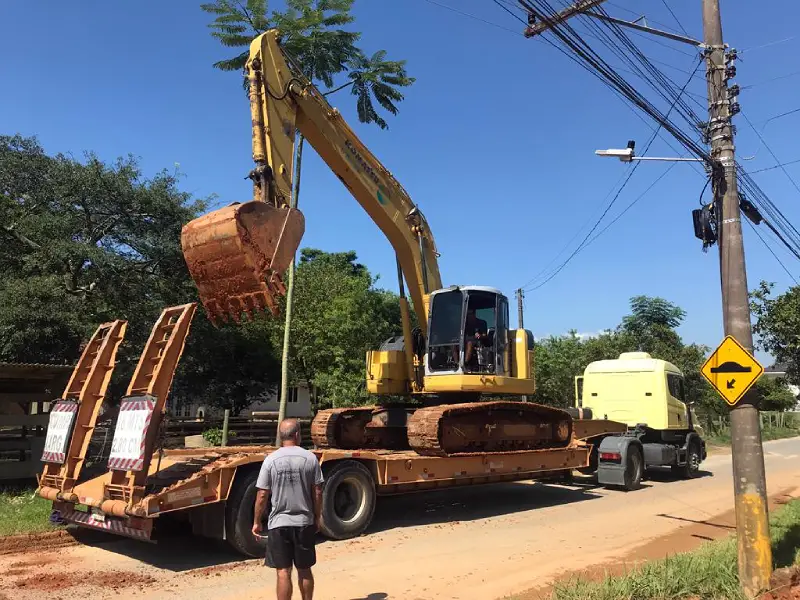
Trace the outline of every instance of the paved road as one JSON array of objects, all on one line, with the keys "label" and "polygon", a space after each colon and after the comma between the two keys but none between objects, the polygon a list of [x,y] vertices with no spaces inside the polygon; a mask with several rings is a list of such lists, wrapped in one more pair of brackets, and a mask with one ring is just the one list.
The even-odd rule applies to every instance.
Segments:
[{"label": "paved road", "polygon": [[[676,532],[684,531],[732,509],[731,456],[713,454],[703,465],[705,476],[691,481],[675,481],[666,473],[646,482],[646,488],[630,493],[598,489],[586,484],[569,486],[517,483],[381,499],[371,533],[358,539],[320,544],[316,597],[327,600],[396,600],[435,599],[488,600],[546,584],[562,573],[644,553],[649,541],[665,538],[655,546],[667,552]],[[88,600],[104,598],[108,594],[91,581],[116,582],[115,598],[191,600],[252,600],[271,596],[275,577],[257,561],[241,561],[212,545],[185,539],[156,547],[126,540],[101,538],[90,545],[59,550],[57,562],[45,556],[21,561],[13,556],[0,557],[0,593],[22,600],[41,597],[52,574],[68,569],[70,574],[59,579],[58,591],[79,592]],[[800,487],[800,438],[765,444],[769,492],[775,494]]]}]

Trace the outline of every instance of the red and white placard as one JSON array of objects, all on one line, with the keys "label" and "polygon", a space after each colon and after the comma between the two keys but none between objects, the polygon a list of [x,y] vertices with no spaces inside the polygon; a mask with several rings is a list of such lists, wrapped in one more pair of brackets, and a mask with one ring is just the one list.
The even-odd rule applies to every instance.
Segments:
[{"label": "red and white placard", "polygon": [[44,448],[41,460],[44,462],[61,464],[65,462],[67,449],[78,408],[78,403],[68,400],[58,400],[52,407],[50,411]]},{"label": "red and white placard", "polygon": [[116,426],[108,463],[109,468],[115,470],[123,470],[140,471],[143,467],[147,432],[151,421],[155,405],[155,401],[148,398],[139,397],[139,398],[126,399],[122,401]]}]

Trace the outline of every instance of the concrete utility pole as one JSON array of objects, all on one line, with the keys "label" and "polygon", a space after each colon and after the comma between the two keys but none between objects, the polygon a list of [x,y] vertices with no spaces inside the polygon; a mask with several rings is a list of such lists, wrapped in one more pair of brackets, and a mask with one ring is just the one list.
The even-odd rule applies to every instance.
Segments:
[{"label": "concrete utility pole", "polygon": [[[738,111],[733,88],[728,88],[728,80],[735,75],[735,70],[728,67],[723,40],[719,0],[702,0],[704,39],[702,45],[695,40],[595,13],[591,9],[601,5],[605,0],[579,0],[556,15],[549,17],[539,15],[527,0],[517,0],[530,14],[526,37],[539,35],[576,15],[585,15],[701,47],[706,60],[709,110],[708,136],[713,160],[712,181],[717,215],[724,330],[752,354],[753,345],[735,158],[734,132],[730,118]],[[768,588],[772,567],[764,460],[757,400],[751,390],[731,411],[731,423],[734,489],[737,526],[739,575],[743,590],[750,598]]]},{"label": "concrete utility pole", "polygon": [[[709,120],[708,131],[713,157],[717,163],[712,182],[716,207],[719,212],[719,244],[724,330],[749,351],[753,352],[753,342],[736,171],[734,136],[731,119],[734,113],[728,91],[728,75],[723,41],[719,0],[703,0],[703,21],[709,104]],[[751,597],[768,588],[772,567],[764,460],[758,409],[752,391],[731,410],[731,423],[733,474],[738,540],[738,565],[741,584],[746,594]]]}]

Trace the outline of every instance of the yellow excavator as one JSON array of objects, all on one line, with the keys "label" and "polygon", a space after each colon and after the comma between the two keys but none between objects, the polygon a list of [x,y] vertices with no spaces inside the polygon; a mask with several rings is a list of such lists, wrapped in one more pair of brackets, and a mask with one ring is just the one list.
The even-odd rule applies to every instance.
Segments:
[{"label": "yellow excavator", "polygon": [[[502,452],[567,446],[572,436],[572,420],[567,412],[531,403],[504,400],[480,401],[481,396],[524,396],[535,392],[532,332],[510,329],[508,299],[497,289],[480,286],[443,286],[437,261],[439,255],[426,219],[397,180],[361,142],[339,113],[301,72],[293,58],[281,49],[279,32],[272,29],[253,40],[246,66],[252,122],[253,201],[233,204],[195,219],[183,228],[181,240],[184,255],[204,307],[212,322],[251,318],[264,309],[278,315],[278,296],[286,293],[282,277],[298,249],[305,227],[303,215],[290,205],[296,132],[300,132],[387,237],[397,256],[402,335],[385,342],[381,348],[367,352],[367,392],[381,398],[393,397],[390,405],[321,410],[311,425],[313,442],[319,448],[413,450],[422,455],[448,456],[478,452]],[[413,329],[404,281],[420,325]],[[396,403],[396,397],[413,398],[418,402]]]}]

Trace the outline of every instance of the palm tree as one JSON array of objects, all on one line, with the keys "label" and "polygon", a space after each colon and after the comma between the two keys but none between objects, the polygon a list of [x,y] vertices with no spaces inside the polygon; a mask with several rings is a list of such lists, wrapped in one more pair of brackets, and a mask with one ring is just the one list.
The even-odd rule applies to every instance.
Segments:
[{"label": "palm tree", "polygon": [[[356,44],[361,38],[360,33],[340,29],[354,21],[351,11],[354,0],[287,0],[285,11],[268,13],[267,0],[217,0],[201,5],[202,10],[217,16],[211,24],[212,34],[224,47],[237,48],[245,47],[244,51],[231,58],[214,63],[214,67],[226,71],[243,71],[249,56],[249,46],[253,38],[272,28],[278,28],[283,34],[283,49],[293,57],[305,76],[313,82],[322,84],[327,90],[324,94],[329,95],[348,88],[355,97],[359,122],[374,123],[384,130],[389,126],[376,108],[375,103],[393,115],[399,113],[396,104],[405,98],[398,88],[411,86],[416,80],[406,74],[405,61],[386,61],[386,50],[380,50],[368,57]],[[288,269],[279,412],[279,422],[284,418],[288,393],[288,363],[295,267],[293,260]],[[298,134],[294,162],[295,184],[290,205],[295,208],[298,202],[304,137]],[[335,78],[345,72],[347,80],[344,84],[335,87]],[[243,85],[247,91],[249,83],[245,75]]]}]

